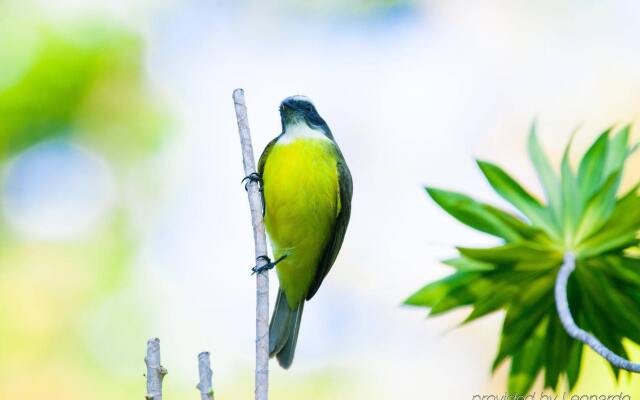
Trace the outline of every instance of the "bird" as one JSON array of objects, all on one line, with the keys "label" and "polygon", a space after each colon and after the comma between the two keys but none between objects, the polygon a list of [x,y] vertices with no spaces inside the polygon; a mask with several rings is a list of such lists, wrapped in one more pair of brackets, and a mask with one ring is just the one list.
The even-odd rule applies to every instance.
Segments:
[{"label": "bird", "polygon": [[263,199],[263,211],[266,230],[269,237],[275,261],[270,261],[258,270],[276,268],[279,284],[279,289],[269,328],[269,357],[276,357],[280,366],[287,369],[292,365],[305,302],[313,298],[335,261],[343,242],[350,217],[353,186],[351,174],[342,153],[327,124],[317,111],[313,102],[305,96],[295,95],[282,100],[279,109],[283,131],[268,143],[259,160],[258,171]]}]

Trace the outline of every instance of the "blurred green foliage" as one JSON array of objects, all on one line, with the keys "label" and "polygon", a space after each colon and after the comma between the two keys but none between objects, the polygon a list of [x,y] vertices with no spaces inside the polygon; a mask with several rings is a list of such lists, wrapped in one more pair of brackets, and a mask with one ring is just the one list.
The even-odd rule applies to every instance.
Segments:
[{"label": "blurred green foliage", "polygon": [[[32,47],[29,62],[22,65],[14,83],[0,88],[0,161],[42,140],[61,135],[71,135],[100,149],[106,154],[115,155],[121,160],[132,159],[156,146],[162,135],[163,127],[167,122],[145,87],[142,77],[142,44],[137,35],[104,23],[84,24],[62,30],[40,25],[18,29],[32,29],[28,46]],[[4,44],[2,58],[8,62],[21,57],[11,53],[24,52],[19,43]],[[12,40],[11,35],[3,40]]]},{"label": "blurred green foliage", "polygon": [[640,344],[640,326],[633,315],[640,309],[640,261],[636,252],[640,225],[640,198],[637,184],[625,194],[617,195],[626,160],[635,150],[636,146],[629,146],[630,127],[626,126],[614,135],[608,130],[601,134],[581,159],[576,171],[569,162],[570,144],[566,147],[559,174],[555,172],[543,151],[533,127],[529,140],[529,154],[546,194],[546,204],[536,198],[499,166],[483,161],[477,161],[480,169],[494,190],[517,209],[524,217],[475,200],[467,195],[429,187],[426,191],[440,207],[464,224],[502,239],[502,245],[490,248],[458,248],[459,257],[443,262],[457,270],[452,275],[427,285],[410,297],[405,303],[430,308],[430,315],[435,316],[462,306],[474,306],[465,323],[499,310],[506,310],[499,349],[494,364],[494,369],[508,358],[512,359],[508,390],[512,393],[527,394],[540,372],[544,370],[544,385],[556,389],[562,377],[566,376],[570,390],[576,385],[580,372],[583,344],[567,336],[554,307],[554,282],[565,252],[573,252],[577,258],[577,268],[569,280],[568,294],[571,310],[577,323],[594,334],[609,348],[618,354],[628,357],[623,342],[625,338]]},{"label": "blurred green foliage", "polygon": [[[97,226],[83,236],[61,241],[48,242],[16,234],[5,218],[0,217],[0,369],[0,398],[25,400],[41,398],[79,399],[83,398],[106,399],[131,397],[131,393],[142,393],[143,381],[137,340],[144,337],[146,306],[132,288],[132,262],[139,239],[131,222],[128,200],[137,195],[128,191],[126,199],[117,199]],[[3,12],[0,6],[0,167],[4,167],[11,158],[40,143],[52,139],[69,141],[89,150],[107,164],[116,186],[124,185],[132,166],[154,155],[166,136],[169,120],[145,81],[143,43],[139,35],[116,24],[99,20],[86,20],[80,23],[54,24]],[[144,175],[137,173],[139,192],[150,187]],[[5,193],[0,189],[0,204]]]}]

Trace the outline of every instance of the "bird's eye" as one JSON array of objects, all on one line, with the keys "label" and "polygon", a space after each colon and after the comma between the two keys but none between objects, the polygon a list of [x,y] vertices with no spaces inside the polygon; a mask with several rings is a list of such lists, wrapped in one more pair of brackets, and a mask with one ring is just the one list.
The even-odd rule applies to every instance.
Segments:
[{"label": "bird's eye", "polygon": [[312,111],[312,107],[308,105],[305,107],[305,109],[307,112],[311,112]]}]

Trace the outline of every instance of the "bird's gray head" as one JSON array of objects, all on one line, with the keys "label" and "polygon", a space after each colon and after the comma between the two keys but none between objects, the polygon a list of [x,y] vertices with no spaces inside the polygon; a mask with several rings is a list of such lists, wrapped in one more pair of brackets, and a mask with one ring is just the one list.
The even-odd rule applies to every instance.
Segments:
[{"label": "bird's gray head", "polygon": [[285,131],[286,127],[304,122],[310,127],[316,129],[320,129],[328,135],[331,135],[330,131],[326,123],[318,113],[312,101],[307,97],[299,95],[291,96],[283,100],[279,108],[281,117],[283,131]]}]

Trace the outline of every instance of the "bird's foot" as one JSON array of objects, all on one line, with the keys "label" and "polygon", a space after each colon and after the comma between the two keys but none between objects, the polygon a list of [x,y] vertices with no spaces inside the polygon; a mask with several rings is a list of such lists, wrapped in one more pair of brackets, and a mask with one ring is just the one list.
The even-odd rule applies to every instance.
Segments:
[{"label": "bird's foot", "polygon": [[252,275],[256,273],[257,273],[269,270],[274,268],[276,265],[287,257],[287,255],[284,255],[277,259],[276,261],[272,262],[271,261],[269,257],[265,255],[261,255],[256,258],[256,262],[257,261],[263,260],[267,262],[266,264],[259,266],[255,265],[252,269]]},{"label": "bird's foot", "polygon": [[261,174],[257,172],[254,172],[242,179],[241,183],[248,181],[245,184],[245,190],[248,191],[248,184],[251,182],[258,182],[258,190],[261,196],[262,212],[264,218],[266,206],[265,208],[264,187],[264,182]]},{"label": "bird's foot", "polygon": [[247,176],[242,179],[241,183],[243,183],[247,180],[247,183],[245,183],[245,190],[248,190],[248,184],[251,182],[257,182],[259,186],[260,191],[262,191],[263,180],[261,174],[257,173],[258,172],[253,172]]}]

